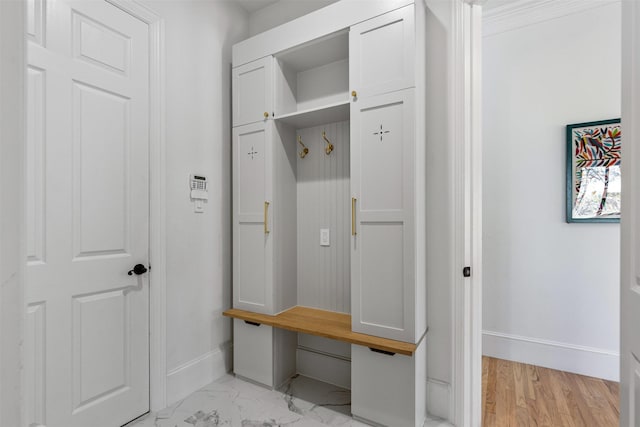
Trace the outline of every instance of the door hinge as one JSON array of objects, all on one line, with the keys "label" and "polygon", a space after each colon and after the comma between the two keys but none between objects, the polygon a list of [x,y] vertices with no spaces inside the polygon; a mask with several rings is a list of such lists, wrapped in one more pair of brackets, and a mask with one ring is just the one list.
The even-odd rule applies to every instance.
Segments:
[{"label": "door hinge", "polygon": [[469,266],[467,266],[463,268],[463,276],[466,277],[471,277],[471,267]]}]

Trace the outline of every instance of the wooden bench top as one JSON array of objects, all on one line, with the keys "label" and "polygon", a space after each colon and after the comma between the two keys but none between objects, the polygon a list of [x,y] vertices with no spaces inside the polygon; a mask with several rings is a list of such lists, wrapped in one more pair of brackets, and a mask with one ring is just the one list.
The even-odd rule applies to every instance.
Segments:
[{"label": "wooden bench top", "polygon": [[368,347],[378,350],[412,356],[416,349],[416,344],[377,337],[351,331],[351,315],[312,308],[296,306],[277,315],[268,315],[236,309],[228,309],[222,314],[225,316],[274,327],[328,338]]}]

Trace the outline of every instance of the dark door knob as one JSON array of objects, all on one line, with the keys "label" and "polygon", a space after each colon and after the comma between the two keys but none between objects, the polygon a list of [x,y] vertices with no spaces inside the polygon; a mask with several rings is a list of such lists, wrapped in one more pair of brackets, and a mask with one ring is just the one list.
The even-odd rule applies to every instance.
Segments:
[{"label": "dark door knob", "polygon": [[141,264],[136,264],[133,269],[128,272],[128,276],[129,274],[130,276],[135,273],[137,275],[141,275],[147,272],[148,271],[146,267],[145,266]]}]

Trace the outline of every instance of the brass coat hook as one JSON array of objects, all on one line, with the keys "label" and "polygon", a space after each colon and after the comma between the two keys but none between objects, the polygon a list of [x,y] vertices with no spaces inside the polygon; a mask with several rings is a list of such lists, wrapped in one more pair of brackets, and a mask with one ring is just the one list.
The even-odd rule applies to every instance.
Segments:
[{"label": "brass coat hook", "polygon": [[303,148],[303,149],[299,154],[300,158],[305,158],[305,157],[309,152],[309,150],[302,141],[301,136],[298,136],[298,142]]},{"label": "brass coat hook", "polygon": [[325,130],[324,132],[323,130],[322,135],[323,139],[326,141],[327,145],[325,148],[325,151],[328,156],[334,149],[334,145],[327,139]]}]

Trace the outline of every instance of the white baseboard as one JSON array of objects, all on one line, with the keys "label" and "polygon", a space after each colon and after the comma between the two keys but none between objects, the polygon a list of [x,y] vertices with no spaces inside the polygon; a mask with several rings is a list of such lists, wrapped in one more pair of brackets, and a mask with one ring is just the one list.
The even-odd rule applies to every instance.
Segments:
[{"label": "white baseboard", "polygon": [[614,351],[533,338],[484,330],[483,335],[483,354],[487,356],[545,367],[613,381],[619,381],[619,353]]},{"label": "white baseboard", "polygon": [[232,346],[231,342],[225,342],[217,349],[204,354],[169,371],[167,375],[167,405],[170,405],[186,397],[190,394],[219,378],[231,370],[232,362]]},{"label": "white baseboard", "polygon": [[425,420],[424,427],[455,427],[455,426],[447,421],[437,418],[426,417],[428,418]]},{"label": "white baseboard", "polygon": [[452,420],[452,404],[451,385],[448,383],[433,379],[427,379],[427,413],[432,416],[445,420]]},{"label": "white baseboard", "polygon": [[297,372],[302,375],[344,388],[351,389],[351,362],[345,358],[336,355],[324,354],[308,349],[299,347],[297,351]]}]

